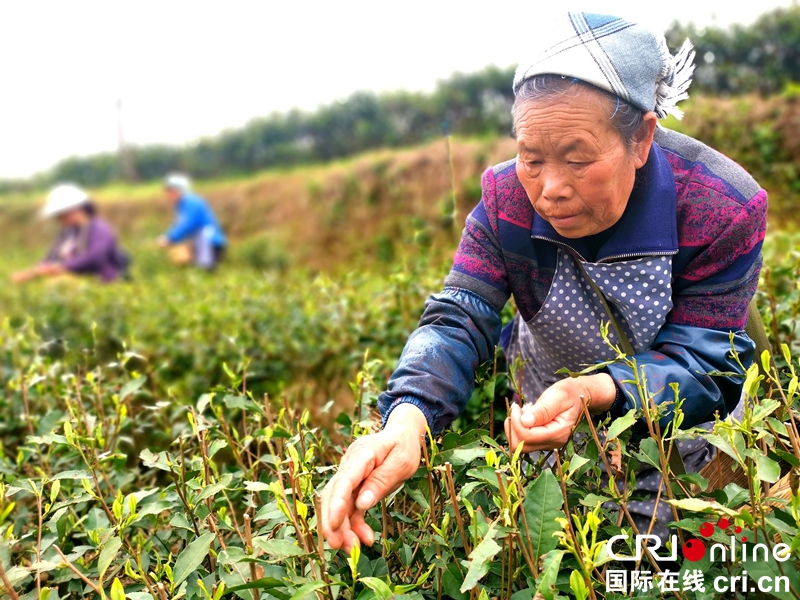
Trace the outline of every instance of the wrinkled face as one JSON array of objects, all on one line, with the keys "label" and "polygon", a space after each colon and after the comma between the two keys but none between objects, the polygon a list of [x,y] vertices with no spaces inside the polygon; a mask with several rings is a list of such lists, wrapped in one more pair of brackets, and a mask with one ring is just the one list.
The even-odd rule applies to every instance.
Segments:
[{"label": "wrinkled face", "polygon": [[516,126],[518,149],[516,172],[536,212],[553,226],[560,235],[574,239],[602,232],[615,224],[623,214],[634,184],[635,171],[646,162],[653,134],[629,149],[611,122],[607,102],[600,95],[590,91],[579,90],[558,98],[530,101],[522,105],[517,112]]}]

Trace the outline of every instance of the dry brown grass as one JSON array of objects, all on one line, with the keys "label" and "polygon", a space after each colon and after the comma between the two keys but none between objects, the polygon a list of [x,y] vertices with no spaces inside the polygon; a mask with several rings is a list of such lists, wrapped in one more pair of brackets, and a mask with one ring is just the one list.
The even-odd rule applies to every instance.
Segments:
[{"label": "dry brown grass", "polygon": [[[398,247],[413,240],[414,232],[424,228],[435,246],[451,248],[460,225],[448,225],[445,214],[450,212],[451,178],[445,138],[419,147],[378,151],[336,163],[254,174],[242,179],[198,183],[199,192],[209,199],[237,247],[243,240],[261,240],[292,263],[320,269],[377,253],[380,244]],[[771,216],[784,224],[796,221],[794,206],[800,194],[800,98],[763,98],[747,96],[734,98],[692,98],[687,104],[683,122],[668,120],[666,125],[696,137],[742,164],[770,193]],[[125,243],[134,248],[144,240],[151,240],[168,226],[172,216],[157,183],[133,186],[114,186],[95,192],[103,213],[118,229]],[[510,139],[480,141],[455,139],[452,143],[458,218],[461,223],[480,197],[479,178],[484,168],[515,156],[515,143]],[[0,250],[12,247],[42,248],[55,229],[32,219],[33,207],[23,202],[0,202]]]},{"label": "dry brown grass", "polygon": [[[246,180],[198,183],[198,191],[210,201],[231,238],[236,241],[261,236],[280,246],[291,261],[313,268],[325,268],[355,256],[368,255],[375,252],[376,240],[383,236],[398,244],[406,242],[420,226],[429,227],[434,238],[451,237],[452,227],[442,226],[442,213],[451,194],[451,180],[446,140],[442,139],[417,148],[379,151],[343,162],[274,173],[263,173]],[[124,189],[101,190],[96,194],[103,216],[111,222],[129,245],[152,238],[170,223],[170,209],[157,186],[150,186],[151,193],[137,188],[134,199],[126,197]],[[513,139],[491,141],[471,141],[453,140],[452,145],[459,219],[462,223],[466,215],[479,200],[479,177],[487,166],[515,156]],[[4,242],[34,247],[42,246],[50,237],[54,226],[35,221],[32,206],[17,206],[0,213],[0,229],[11,233]]]}]

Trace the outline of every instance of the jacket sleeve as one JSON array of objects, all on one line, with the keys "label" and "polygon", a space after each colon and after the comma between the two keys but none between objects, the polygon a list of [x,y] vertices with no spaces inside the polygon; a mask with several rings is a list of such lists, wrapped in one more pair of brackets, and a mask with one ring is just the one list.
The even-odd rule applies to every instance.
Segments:
[{"label": "jacket sleeve", "polygon": [[498,239],[494,180],[490,169],[483,176],[483,199],[468,217],[452,269],[445,281],[445,290],[428,298],[419,327],[409,338],[396,369],[388,382],[387,391],[379,396],[378,405],[385,423],[395,406],[410,402],[420,408],[425,415],[432,432],[437,433],[449,425],[464,409],[474,386],[475,370],[479,365],[492,359],[500,336],[501,322],[499,313],[510,296],[505,264]]},{"label": "jacket sleeve", "polygon": [[185,201],[183,205],[178,210],[177,220],[167,233],[165,234],[170,243],[178,243],[196,234],[204,225],[202,208],[198,202]]},{"label": "jacket sleeve", "polygon": [[92,273],[99,272],[108,261],[116,242],[112,232],[99,225],[94,225],[90,232],[85,252],[76,255],[63,261],[62,266],[69,271],[76,273]]},{"label": "jacket sleeve", "polygon": [[[762,261],[761,251],[766,225],[766,193],[761,190],[726,219],[699,219],[696,228],[686,226],[680,246],[692,248],[674,276],[673,308],[650,350],[634,356],[639,372],[645,374],[648,389],[657,404],[674,400],[674,393],[669,384],[677,382],[683,403],[684,421],[682,427],[688,428],[713,419],[714,412],[723,418],[733,411],[740,399],[744,380],[742,369],[732,355],[734,348],[743,366],[748,367],[753,362],[755,345],[745,333],[748,305],[755,293]],[[616,417],[641,404],[632,370],[624,364],[614,364],[607,369],[624,395],[612,407],[611,416]],[[672,419],[672,407],[661,420],[662,431]],[[733,372],[739,376],[710,375],[715,372]]]},{"label": "jacket sleeve", "polygon": [[378,404],[384,424],[395,407],[403,403],[412,403],[422,410],[433,433],[437,433],[449,425],[464,409],[474,386],[475,370],[479,365],[492,359],[500,333],[500,317],[491,304],[474,292],[457,288],[445,288],[442,293],[433,295],[428,300],[418,329],[409,337],[397,367],[388,383],[387,390],[379,397]]}]

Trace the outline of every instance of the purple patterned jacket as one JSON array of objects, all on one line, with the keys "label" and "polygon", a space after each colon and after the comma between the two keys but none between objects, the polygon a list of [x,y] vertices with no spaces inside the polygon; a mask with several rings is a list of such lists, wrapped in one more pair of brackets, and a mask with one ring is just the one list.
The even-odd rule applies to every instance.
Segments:
[{"label": "purple patterned jacket", "polygon": [[[44,261],[60,263],[66,270],[77,274],[95,275],[105,282],[113,281],[123,274],[129,260],[119,246],[113,229],[106,221],[98,217],[93,217],[86,227],[80,230],[70,228],[62,229],[47,255]],[[76,237],[76,246],[74,251],[70,256],[64,257],[60,256],[60,249],[66,239],[72,236]]]},{"label": "purple patterned jacket", "polygon": [[[684,428],[727,415],[739,401],[744,380],[738,376],[710,376],[710,372],[742,372],[730,355],[731,337],[745,367],[753,361],[754,345],[744,332],[748,304],[757,287],[766,222],[767,194],[739,165],[692,138],[659,127],[647,164],[637,172],[635,187],[618,227],[597,254],[597,261],[670,254],[672,258],[673,308],[650,349],[635,356],[637,363],[645,367],[651,391],[657,391],[656,403],[674,399],[669,383],[678,383],[685,413]],[[454,262],[443,291],[430,297],[418,329],[410,336],[397,367],[378,403],[385,421],[398,403],[413,403],[424,412],[433,431],[440,431],[462,412],[474,386],[474,371],[481,363],[491,360],[501,332],[500,312],[512,294],[523,320],[534,318],[550,289],[559,245],[568,246],[581,255],[584,241],[562,238],[534,210],[516,175],[514,159],[486,171],[482,180],[483,198],[468,218]],[[635,388],[627,382],[634,377],[626,365],[616,364],[606,368],[619,388],[631,393],[620,395],[611,412],[615,417],[635,406]]]}]

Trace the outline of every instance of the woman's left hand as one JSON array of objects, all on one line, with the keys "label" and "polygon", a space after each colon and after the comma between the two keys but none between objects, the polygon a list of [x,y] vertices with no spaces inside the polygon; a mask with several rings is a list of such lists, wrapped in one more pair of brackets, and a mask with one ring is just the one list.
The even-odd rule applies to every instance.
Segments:
[{"label": "woman's left hand", "polygon": [[43,262],[31,269],[14,273],[12,276],[12,282],[17,284],[26,282],[39,277],[53,276],[62,274],[66,271],[60,264],[53,262]]},{"label": "woman's left hand", "polygon": [[609,410],[616,396],[616,387],[610,375],[602,373],[560,380],[544,391],[535,403],[529,403],[521,408],[516,404],[512,406],[511,413],[505,422],[505,430],[512,452],[522,443],[524,452],[555,449],[567,443],[574,427],[584,415],[583,406],[584,402],[590,402],[590,413],[600,413]]},{"label": "woman's left hand", "polygon": [[13,283],[18,284],[23,283],[35,277],[35,275],[32,270],[23,270],[25,271],[20,271],[13,273],[12,278],[11,277]]}]

